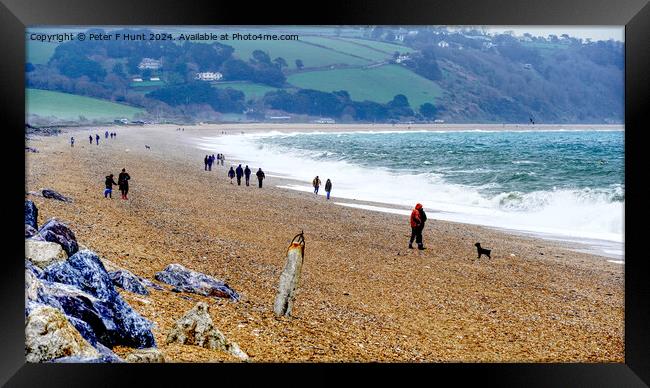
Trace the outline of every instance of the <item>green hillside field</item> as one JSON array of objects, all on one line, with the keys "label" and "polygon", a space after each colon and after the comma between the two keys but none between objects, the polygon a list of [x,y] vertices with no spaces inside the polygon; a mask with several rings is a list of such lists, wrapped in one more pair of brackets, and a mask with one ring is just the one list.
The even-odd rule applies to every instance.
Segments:
[{"label": "green hillside field", "polygon": [[391,58],[392,53],[380,52],[371,48],[360,45],[350,41],[339,39],[333,39],[325,37],[307,36],[300,39],[301,41],[320,45],[342,52],[367,59],[370,61],[377,62],[386,60]]},{"label": "green hillside field", "polygon": [[426,102],[435,103],[435,99],[441,95],[442,91],[437,83],[422,77],[399,65],[387,65],[369,69],[341,69],[321,71],[305,72],[294,74],[288,77],[288,82],[297,87],[331,92],[337,90],[347,90],[353,100],[361,101],[367,100],[385,103],[391,100],[396,94],[403,94],[407,97],[412,108],[417,110],[421,104]]},{"label": "green hillside field", "polygon": [[35,114],[44,117],[54,116],[60,119],[71,120],[75,120],[82,116],[90,120],[109,120],[119,118],[124,118],[131,119],[137,114],[145,111],[142,109],[133,107],[104,100],[65,93],[44,90],[32,89],[26,89],[26,115]]}]

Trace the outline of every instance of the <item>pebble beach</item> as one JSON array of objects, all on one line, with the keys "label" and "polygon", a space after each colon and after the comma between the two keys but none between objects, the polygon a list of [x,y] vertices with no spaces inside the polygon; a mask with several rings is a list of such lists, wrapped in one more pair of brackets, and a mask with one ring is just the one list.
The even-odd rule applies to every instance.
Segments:
[{"label": "pebble beach", "polygon": [[[243,124],[237,125],[186,126],[179,132],[176,125],[107,128],[119,135],[114,139],[104,139],[104,129],[66,128],[60,136],[29,136],[25,144],[39,151],[26,153],[26,197],[38,205],[40,225],[54,216],[72,228],[79,243],[96,252],[107,268],[123,268],[164,288],[143,296],[119,289],[123,298],[140,314],[154,323],[153,334],[167,362],[241,362],[229,353],[187,345],[164,343],[171,326],[198,302],[207,302],[214,325],[229,339],[236,341],[253,362],[624,362],[624,266],[562,243],[500,231],[485,227],[437,220],[432,211],[424,231],[425,251],[406,249],[411,230],[406,216],[335,205],[323,196],[278,188],[287,182],[267,175],[262,190],[253,175],[250,187],[231,185],[226,173],[232,163],[225,148],[226,164],[204,172],[203,151],[196,149],[196,138],[258,131],[328,130],[325,125]],[[173,262],[224,281],[241,295],[240,301],[170,291],[170,286],[155,281],[154,275]],[[272,308],[289,241],[303,230],[305,238],[305,255],[299,287],[291,318],[276,318]],[[122,200],[116,187],[111,200],[103,198],[104,177],[110,173],[117,175],[123,167],[131,175],[129,200]],[[414,130],[418,126],[336,126],[336,130]],[[74,200],[70,203],[50,200],[31,193],[48,187]],[[492,251],[492,258],[476,259],[476,241]],[[100,133],[99,145],[89,144],[87,135]],[[122,357],[131,349],[117,346],[113,351]],[[447,131],[466,127],[438,126]],[[75,147],[69,146],[70,135],[75,137]],[[498,130],[502,125],[480,127]]]}]

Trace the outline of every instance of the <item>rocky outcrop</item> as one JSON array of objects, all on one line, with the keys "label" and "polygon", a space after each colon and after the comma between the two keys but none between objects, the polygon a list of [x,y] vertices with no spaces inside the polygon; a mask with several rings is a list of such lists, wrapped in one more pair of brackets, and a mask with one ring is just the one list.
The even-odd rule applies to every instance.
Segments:
[{"label": "rocky outcrop", "polygon": [[30,225],[25,224],[25,238],[29,238],[36,235],[38,232],[37,230]]},{"label": "rocky outcrop", "polygon": [[44,240],[57,243],[61,245],[69,257],[78,252],[78,244],[75,236],[71,229],[68,226],[54,218],[52,218],[45,223],[39,230],[39,234]]},{"label": "rocky outcrop", "polygon": [[151,329],[153,324],[141,316],[126,303],[115,289],[110,276],[95,253],[87,250],[83,250],[76,253],[65,261],[53,264],[45,268],[42,277],[43,286],[48,288],[39,299],[45,303],[61,309],[70,317],[81,322],[72,321],[85,338],[99,342],[106,346],[122,345],[143,348],[155,346],[155,341]]},{"label": "rocky outcrop", "polygon": [[141,281],[141,279],[130,272],[122,269],[109,273],[111,279],[114,285],[118,286],[128,291],[143,295],[149,295],[148,291]]},{"label": "rocky outcrop", "polygon": [[39,152],[36,148],[25,146],[25,150],[28,152],[37,153]]},{"label": "rocky outcrop", "polygon": [[25,242],[25,258],[38,267],[42,269],[53,263],[67,260],[67,255],[60,245],[56,243],[31,239],[27,239]]},{"label": "rocky outcrop", "polygon": [[125,358],[125,362],[136,363],[164,363],[165,361],[164,355],[159,349],[155,348],[148,348],[146,349],[139,349],[129,354]]},{"label": "rocky outcrop", "polygon": [[84,358],[94,358],[99,356],[99,352],[81,336],[79,332],[71,325],[63,314],[58,310],[49,306],[40,306],[33,309],[27,318],[25,330],[25,340],[26,358],[28,362],[42,362],[62,357],[74,356]]},{"label": "rocky outcrop", "polygon": [[185,292],[194,293],[206,296],[214,296],[224,298],[229,298],[234,301],[239,300],[239,295],[225,283],[202,273],[196,272],[188,269],[179,264],[169,264],[163,271],[156,273],[155,278],[160,281],[174,286],[177,290]]},{"label": "rocky outcrop", "polygon": [[35,204],[30,200],[25,200],[25,225],[28,225],[35,229],[38,229],[37,223],[38,217],[38,210]]},{"label": "rocky outcrop", "polygon": [[51,199],[53,199],[65,202],[72,202],[72,199],[61,194],[53,190],[49,189],[43,189],[42,192],[43,197]]},{"label": "rocky outcrop", "polygon": [[190,310],[174,324],[167,336],[167,344],[178,342],[177,343],[193,345],[209,349],[214,349],[226,351],[243,360],[249,359],[248,357],[239,347],[236,343],[228,341],[222,333],[215,327],[209,314],[209,306],[203,302],[199,302],[195,307]]}]

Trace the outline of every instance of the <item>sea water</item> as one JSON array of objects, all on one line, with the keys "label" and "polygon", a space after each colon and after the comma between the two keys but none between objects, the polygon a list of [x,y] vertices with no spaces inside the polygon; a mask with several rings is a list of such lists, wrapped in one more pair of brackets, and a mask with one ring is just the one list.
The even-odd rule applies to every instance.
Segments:
[{"label": "sea water", "polygon": [[[456,131],[284,133],[275,132],[201,139],[200,148],[213,152],[222,152],[231,160],[244,160],[255,172],[259,166],[270,176],[274,175],[292,179],[296,182],[282,187],[312,192],[311,181],[317,174],[323,183],[329,178],[333,182],[332,201],[340,204],[408,215],[410,207],[419,202],[423,204],[430,218],[484,225],[535,234],[546,238],[585,243],[610,256],[623,258],[624,186],[624,132],[619,130],[567,130],[527,131]],[[353,204],[350,199],[379,202],[378,206]]]}]

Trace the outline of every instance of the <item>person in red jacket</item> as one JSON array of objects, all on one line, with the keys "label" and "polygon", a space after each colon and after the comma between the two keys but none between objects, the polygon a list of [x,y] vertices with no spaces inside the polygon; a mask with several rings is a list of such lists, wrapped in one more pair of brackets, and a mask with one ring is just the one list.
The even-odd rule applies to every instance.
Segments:
[{"label": "person in red jacket", "polygon": [[409,243],[409,249],[413,249],[412,244],[414,240],[417,242],[418,248],[420,250],[426,249],[423,245],[422,238],[422,232],[427,218],[422,205],[418,203],[413,210],[410,217],[410,223],[412,230],[412,232]]}]

